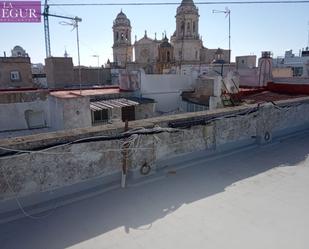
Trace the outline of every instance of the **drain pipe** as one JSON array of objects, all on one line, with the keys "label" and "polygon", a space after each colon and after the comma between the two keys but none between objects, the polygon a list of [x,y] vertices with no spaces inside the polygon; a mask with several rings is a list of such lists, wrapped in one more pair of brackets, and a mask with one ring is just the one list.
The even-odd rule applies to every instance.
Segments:
[{"label": "drain pipe", "polygon": [[[127,143],[124,143],[123,152],[123,158],[122,171],[121,186],[122,188],[126,188],[126,179],[128,168],[128,147],[129,145]],[[128,120],[125,120],[125,131],[126,133],[129,129],[129,125]],[[125,138],[125,142],[126,142],[127,138]]]}]

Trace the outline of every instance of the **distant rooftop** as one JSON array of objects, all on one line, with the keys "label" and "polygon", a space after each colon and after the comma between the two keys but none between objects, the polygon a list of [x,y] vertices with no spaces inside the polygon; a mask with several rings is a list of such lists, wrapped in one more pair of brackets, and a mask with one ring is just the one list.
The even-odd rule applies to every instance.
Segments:
[{"label": "distant rooftop", "polygon": [[50,93],[50,95],[55,96],[61,98],[72,98],[80,96],[93,96],[97,95],[114,94],[120,93],[122,91],[117,87],[104,87],[106,88],[101,88],[81,89],[83,90],[75,89],[66,89],[56,90],[44,89],[28,88],[4,89],[0,89],[0,94],[8,94],[17,93],[21,94],[34,93],[42,93],[40,92]]},{"label": "distant rooftop", "polygon": [[78,90],[80,89],[72,90],[59,90],[53,91],[52,90],[51,95],[54,96],[61,98],[73,98],[81,96],[91,96],[109,94],[115,94],[120,93],[120,91],[119,87],[113,87],[109,88],[87,89]]},{"label": "distant rooftop", "polygon": [[301,94],[285,94],[273,92],[265,90],[264,91],[258,92],[256,92],[252,91],[252,93],[248,92],[240,98],[245,102],[247,102],[251,104],[255,103],[268,102],[284,100],[296,98],[305,97],[309,95]]}]

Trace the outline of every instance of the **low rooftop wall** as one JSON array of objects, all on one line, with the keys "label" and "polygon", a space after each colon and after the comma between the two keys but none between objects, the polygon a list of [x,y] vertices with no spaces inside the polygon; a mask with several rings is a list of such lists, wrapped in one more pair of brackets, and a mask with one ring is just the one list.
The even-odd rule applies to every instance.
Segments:
[{"label": "low rooftop wall", "polygon": [[[0,140],[0,221],[2,213],[19,209],[15,199],[17,195],[19,200],[25,207],[69,195],[95,187],[105,188],[107,184],[120,184],[121,173],[124,166],[128,168],[129,179],[144,177],[145,169],[151,169],[150,173],[155,173],[172,164],[177,165],[177,160],[184,160],[188,154],[205,157],[226,151],[269,143],[280,136],[309,128],[309,98],[301,98],[278,102],[274,104],[269,103],[236,107],[196,113],[190,113],[171,116],[167,116],[132,122],[129,125],[129,133],[124,133],[124,123],[89,128],[10,139]],[[37,151],[32,153],[26,151]]]},{"label": "low rooftop wall", "polygon": [[[308,84],[303,83],[288,83],[280,82],[274,81],[276,82],[269,82],[267,85],[267,89],[273,92],[276,92],[286,94],[296,94],[301,95],[299,94],[304,94],[308,95],[309,93],[309,83]],[[309,81],[309,79],[308,78],[308,83]]]}]

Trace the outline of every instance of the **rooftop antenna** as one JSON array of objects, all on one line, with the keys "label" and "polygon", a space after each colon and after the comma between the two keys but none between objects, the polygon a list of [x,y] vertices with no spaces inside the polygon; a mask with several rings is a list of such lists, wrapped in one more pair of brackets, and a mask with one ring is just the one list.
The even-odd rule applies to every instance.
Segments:
[{"label": "rooftop antenna", "polygon": [[212,13],[223,13],[227,15],[225,16],[229,18],[229,66],[231,62],[231,10],[227,7],[226,6],[225,10],[213,10]]},{"label": "rooftop antenna", "polygon": [[49,9],[48,0],[45,0],[43,16],[44,16],[44,24],[45,40],[46,58],[52,57],[51,56],[51,52],[50,39],[49,22]]},{"label": "rooftop antenna", "polygon": [[307,45],[307,49],[309,49],[309,20],[307,24],[308,26],[308,38]]},{"label": "rooftop antenna", "polygon": [[79,36],[79,28],[78,23],[82,21],[82,19],[78,17],[74,17],[76,18],[65,18],[71,20],[71,22],[67,22],[63,21],[59,23],[62,25],[69,25],[73,27],[72,30],[76,29],[77,47],[78,57],[78,62],[79,76],[80,94],[81,95],[82,93],[81,88],[81,71],[80,54]]},{"label": "rooftop antenna", "polygon": [[43,14],[44,20],[44,26],[45,40],[46,58],[48,58],[52,56],[51,53],[51,43],[50,38],[49,21],[49,17],[53,17],[70,20],[77,23],[82,21],[82,19],[78,17],[72,17],[64,16],[60,15],[50,14],[49,9],[50,7],[48,3],[48,0],[45,0],[44,5],[44,10],[42,16]]},{"label": "rooftop antenna", "polygon": [[67,51],[66,46],[65,48],[64,56],[66,59],[69,55]]},{"label": "rooftop antenna", "polygon": [[97,82],[99,86],[100,82],[100,58],[99,54],[95,54],[91,56],[97,58],[97,62],[98,72],[98,80],[97,78],[98,82]]}]

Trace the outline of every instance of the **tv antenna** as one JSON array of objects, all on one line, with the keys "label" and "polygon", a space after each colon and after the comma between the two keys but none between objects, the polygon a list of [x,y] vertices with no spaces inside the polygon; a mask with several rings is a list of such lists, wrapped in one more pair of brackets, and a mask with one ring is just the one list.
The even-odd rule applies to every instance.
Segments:
[{"label": "tv antenna", "polygon": [[81,22],[82,20],[81,18],[77,17],[71,17],[59,15],[51,14],[50,15],[49,10],[50,6],[48,4],[48,0],[45,0],[44,7],[43,15],[44,19],[44,27],[45,39],[46,57],[47,58],[51,57],[51,46],[50,37],[49,22],[49,18],[50,16],[53,17],[70,20],[74,23],[75,23],[75,27],[78,31],[78,22]]},{"label": "tv antenna", "polygon": [[229,65],[231,62],[231,10],[227,7],[226,6],[225,10],[213,10],[212,13],[224,13],[226,18],[227,16],[229,19]]},{"label": "tv antenna", "polygon": [[308,38],[307,45],[307,49],[309,49],[309,20],[307,24],[308,28]]}]

